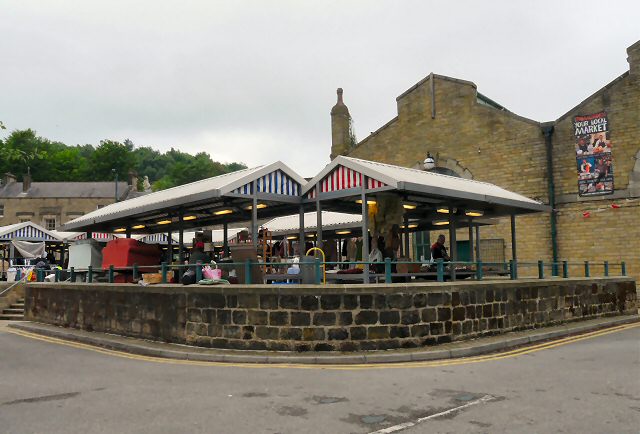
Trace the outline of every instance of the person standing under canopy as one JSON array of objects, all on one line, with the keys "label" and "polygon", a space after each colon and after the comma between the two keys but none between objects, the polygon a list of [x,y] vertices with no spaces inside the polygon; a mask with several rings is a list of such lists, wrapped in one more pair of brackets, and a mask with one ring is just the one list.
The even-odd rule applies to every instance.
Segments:
[{"label": "person standing under canopy", "polygon": [[438,261],[436,260],[441,259],[444,261],[449,261],[451,260],[448,254],[447,249],[444,244],[445,242],[445,236],[442,234],[440,234],[437,239],[436,243],[431,246],[431,254],[433,261]]}]

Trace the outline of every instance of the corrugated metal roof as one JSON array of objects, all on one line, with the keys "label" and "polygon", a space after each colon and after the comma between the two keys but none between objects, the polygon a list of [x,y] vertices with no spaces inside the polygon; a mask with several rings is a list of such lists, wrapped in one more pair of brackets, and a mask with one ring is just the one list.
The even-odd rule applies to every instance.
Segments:
[{"label": "corrugated metal roof", "polygon": [[336,166],[340,165],[350,168],[379,181],[395,189],[404,191],[444,196],[456,199],[467,199],[495,203],[504,203],[512,206],[539,211],[544,211],[548,208],[540,202],[490,183],[456,177],[420,170],[343,156],[339,156],[328,165],[303,188],[303,195],[313,188],[315,184],[331,173]]},{"label": "corrugated metal roof", "polygon": [[304,187],[306,181],[283,163],[279,161],[268,165],[245,169],[148,194],[143,196],[112,204],[77,218],[62,226],[66,229],[71,229],[83,227],[95,223],[104,222],[135,215],[146,212],[165,209],[171,207],[184,206],[201,201],[221,197],[228,193],[232,193],[238,188],[271,172],[280,170]]},{"label": "corrugated metal roof", "polygon": [[[327,211],[322,211],[322,225],[323,229],[329,230],[334,227],[338,226],[343,227],[347,225],[358,226],[362,225],[362,216],[360,215]],[[280,233],[288,233],[299,230],[299,215],[297,214],[272,219],[261,226],[273,232],[274,236]],[[304,214],[304,223],[305,231],[315,230],[317,227],[317,212],[309,212]]]}]

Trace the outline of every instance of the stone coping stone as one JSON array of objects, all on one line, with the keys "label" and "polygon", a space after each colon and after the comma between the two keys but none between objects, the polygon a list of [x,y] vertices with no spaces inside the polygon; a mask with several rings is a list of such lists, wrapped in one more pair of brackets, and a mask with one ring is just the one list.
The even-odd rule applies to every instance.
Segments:
[{"label": "stone coping stone", "polygon": [[376,293],[380,294],[401,292],[408,293],[430,291],[456,291],[466,289],[472,289],[493,288],[497,286],[503,289],[527,287],[543,287],[553,283],[564,285],[571,284],[622,282],[636,282],[632,277],[624,276],[617,277],[569,278],[528,279],[508,280],[496,280],[441,282],[429,282],[381,284],[337,284],[315,285],[302,284],[274,285],[259,284],[253,285],[217,285],[219,286],[169,284],[144,286],[137,284],[131,284],[50,282],[50,283],[36,282],[28,283],[29,286],[41,289],[50,289],[61,288],[69,290],[94,290],[99,289],[117,292],[168,293],[188,294],[193,293],[206,293],[233,294],[249,292],[255,294],[286,294],[309,295],[336,294],[365,294]]},{"label": "stone coping stone", "polygon": [[441,360],[476,356],[505,350],[521,346],[610,327],[640,322],[640,315],[624,315],[626,316],[608,317],[569,323],[537,329],[509,333],[417,349],[406,349],[352,353],[333,353],[313,352],[302,354],[290,352],[247,351],[221,350],[175,344],[163,343],[96,332],[91,332],[31,322],[17,322],[7,325],[11,328],[37,334],[143,356],[180,360],[189,360],[207,362],[236,363],[327,365],[377,364]]}]

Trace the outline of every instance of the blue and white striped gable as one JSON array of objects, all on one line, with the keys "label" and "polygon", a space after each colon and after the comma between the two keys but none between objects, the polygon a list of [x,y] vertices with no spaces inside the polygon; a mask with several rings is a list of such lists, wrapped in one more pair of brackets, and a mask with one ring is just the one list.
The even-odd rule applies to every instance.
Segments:
[{"label": "blue and white striped gable", "polygon": [[[256,179],[256,187],[258,193],[265,193],[290,196],[299,196],[301,189],[301,185],[281,170],[276,170]],[[253,181],[246,184],[233,190],[232,193],[238,194],[249,195],[253,194]]]},{"label": "blue and white striped gable", "polygon": [[144,237],[139,240],[139,241],[150,244],[167,244],[167,234],[162,233],[158,233],[156,234],[151,234]]},{"label": "blue and white striped gable", "polygon": [[24,226],[13,231],[0,236],[0,240],[14,240],[12,239],[21,240],[46,241],[58,241],[60,240],[43,231],[33,226]]}]

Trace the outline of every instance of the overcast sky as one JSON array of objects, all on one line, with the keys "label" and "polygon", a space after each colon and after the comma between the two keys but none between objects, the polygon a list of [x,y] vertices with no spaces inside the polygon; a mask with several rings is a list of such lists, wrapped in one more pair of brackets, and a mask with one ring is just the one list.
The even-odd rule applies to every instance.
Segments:
[{"label": "overcast sky", "polygon": [[475,82],[481,92],[516,113],[540,121],[553,120],[628,69],[625,49],[640,38],[640,1],[458,1],[216,1],[91,1],[0,1],[0,118],[9,130],[33,128],[42,136],[70,144],[98,144],[101,139],[132,140],[135,144],[164,150],[174,147],[187,152],[205,151],[221,162],[241,161],[253,167],[280,159],[304,176],[311,176],[326,165],[330,151],[330,109],[335,102],[335,88],[342,87],[360,140],[396,115],[395,97],[432,72]]}]

